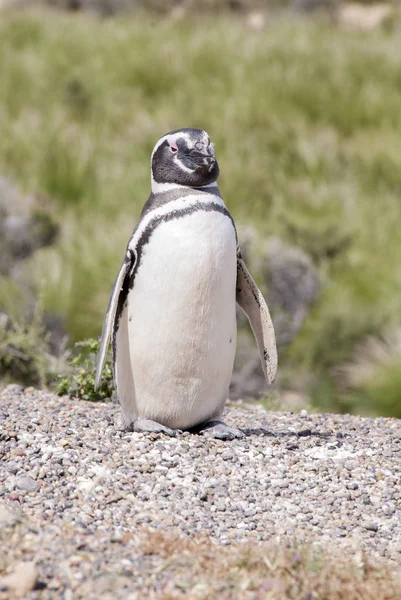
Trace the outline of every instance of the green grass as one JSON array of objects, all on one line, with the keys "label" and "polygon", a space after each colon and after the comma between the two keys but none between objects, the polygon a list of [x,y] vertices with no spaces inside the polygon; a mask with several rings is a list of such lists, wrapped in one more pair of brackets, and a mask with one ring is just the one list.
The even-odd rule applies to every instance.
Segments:
[{"label": "green grass", "polygon": [[[54,214],[63,228],[59,246],[39,252],[29,266],[46,308],[64,316],[72,341],[99,334],[109,291],[129,237],[149,190],[149,158],[154,143],[164,132],[184,126],[206,128],[214,141],[221,168],[220,186],[229,209],[237,221],[252,221],[262,234],[276,235],[307,250],[320,268],[324,291],[299,335],[281,357],[282,370],[298,376],[312,373],[308,390],[316,404],[332,410],[354,410],[342,394],[333,370],[350,359],[355,343],[401,321],[401,248],[399,229],[401,218],[401,72],[398,65],[401,48],[398,24],[369,33],[351,32],[321,21],[275,20],[263,31],[252,31],[239,20],[222,17],[172,23],[128,16],[110,20],[41,11],[3,14],[0,24],[0,171],[17,180],[24,190],[52,197]],[[380,413],[380,398],[375,406],[368,410]]]}]

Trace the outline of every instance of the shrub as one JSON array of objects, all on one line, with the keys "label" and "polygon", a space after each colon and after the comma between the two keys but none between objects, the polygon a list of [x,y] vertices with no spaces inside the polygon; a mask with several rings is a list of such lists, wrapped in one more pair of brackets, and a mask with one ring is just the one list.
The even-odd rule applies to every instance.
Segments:
[{"label": "shrub", "polygon": [[4,313],[0,313],[0,379],[4,382],[16,382],[26,385],[44,386],[49,375],[49,353],[48,336],[42,324],[40,311],[36,311],[32,319],[24,319],[12,320]]},{"label": "shrub", "polygon": [[353,411],[358,413],[365,412],[374,414],[376,407],[380,405],[380,413],[384,416],[393,416],[401,418],[401,327],[387,332],[380,337],[371,336],[359,343],[356,348],[351,361],[337,369],[339,384],[345,392],[344,397]]},{"label": "shrub", "polygon": [[95,379],[96,359],[99,348],[99,341],[94,339],[89,339],[76,343],[75,347],[79,349],[79,354],[70,360],[69,369],[69,373],[65,375],[59,376],[56,388],[58,395],[69,395],[86,400],[95,401],[104,400],[111,397],[113,392],[113,378],[111,360],[106,361],[103,373],[101,384],[97,390],[94,389]]}]

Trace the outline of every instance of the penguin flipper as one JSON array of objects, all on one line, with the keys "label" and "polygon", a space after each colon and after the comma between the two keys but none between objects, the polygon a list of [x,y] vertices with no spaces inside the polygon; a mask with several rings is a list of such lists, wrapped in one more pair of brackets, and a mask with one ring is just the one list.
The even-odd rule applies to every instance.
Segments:
[{"label": "penguin flipper", "polygon": [[276,378],[277,370],[277,354],[275,334],[269,310],[261,293],[249,272],[241,256],[239,255],[237,265],[237,279],[236,300],[239,305],[248,318],[257,342],[260,354],[265,377],[268,384],[272,384]]},{"label": "penguin flipper", "polygon": [[119,402],[122,410],[122,416],[125,428],[132,428],[137,419],[137,408],[134,379],[131,361],[129,338],[129,332],[128,301],[124,298],[120,298],[120,306],[124,303],[122,309],[118,308],[113,334],[113,368],[115,385]]},{"label": "penguin flipper", "polygon": [[97,359],[95,383],[94,390],[98,389],[108,349],[112,331],[115,321],[117,309],[124,281],[128,273],[132,268],[135,263],[132,251],[127,251],[126,257],[115,281],[112,290],[106,314],[104,319],[101,338],[100,347]]}]

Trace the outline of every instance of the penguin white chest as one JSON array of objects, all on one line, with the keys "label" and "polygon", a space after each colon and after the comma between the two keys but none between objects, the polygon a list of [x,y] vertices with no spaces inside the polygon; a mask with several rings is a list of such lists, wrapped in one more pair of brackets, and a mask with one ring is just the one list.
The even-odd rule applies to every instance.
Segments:
[{"label": "penguin white chest", "polygon": [[236,284],[236,237],[232,222],[226,215],[214,210],[198,210],[163,222],[155,229],[143,247],[133,286],[128,295],[128,330],[130,359],[134,383],[138,417],[157,421],[174,428],[188,428],[220,415],[227,396],[234,362],[236,339],[236,319],[235,306]]}]

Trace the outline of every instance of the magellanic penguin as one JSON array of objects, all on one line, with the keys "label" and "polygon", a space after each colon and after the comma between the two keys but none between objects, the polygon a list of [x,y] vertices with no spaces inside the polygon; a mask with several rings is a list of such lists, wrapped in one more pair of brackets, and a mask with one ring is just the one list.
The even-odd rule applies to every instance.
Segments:
[{"label": "magellanic penguin", "polygon": [[217,183],[219,168],[209,136],[204,130],[185,128],[165,134],[155,145],[151,158],[152,193],[144,206],[138,223],[128,244],[124,261],[114,284],[104,322],[98,359],[95,386],[99,384],[110,339],[112,343],[115,382],[126,428],[138,432],[163,432],[172,436],[179,430],[193,430],[222,439],[242,437],[243,433],[224,424],[220,419],[228,394],[236,347],[236,301],[248,317],[258,345],[265,376],[270,385],[276,378],[277,356],[274,330],[268,309],[262,295],[247,269],[241,256],[234,222],[223,201]]}]

